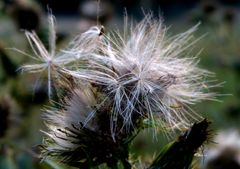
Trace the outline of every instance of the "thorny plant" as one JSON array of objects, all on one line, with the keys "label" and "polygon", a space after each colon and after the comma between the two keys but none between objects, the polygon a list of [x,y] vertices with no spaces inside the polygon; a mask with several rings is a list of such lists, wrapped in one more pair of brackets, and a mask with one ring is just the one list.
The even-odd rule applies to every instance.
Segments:
[{"label": "thorny plant", "polygon": [[[128,148],[129,144],[140,131],[148,127],[164,129],[187,129],[194,122],[203,119],[189,107],[202,100],[214,100],[216,94],[207,92],[209,88],[214,87],[211,82],[206,80],[211,73],[196,66],[198,62],[196,57],[188,56],[186,50],[194,44],[193,33],[198,28],[196,26],[183,33],[171,37],[167,37],[165,28],[161,20],[155,20],[150,13],[139,24],[129,24],[126,16],[123,35],[118,31],[110,33],[105,33],[102,27],[95,26],[75,38],[66,48],[55,54],[55,25],[53,16],[49,16],[49,43],[50,49],[48,51],[34,32],[26,32],[27,38],[36,56],[30,56],[39,63],[22,65],[22,70],[32,73],[46,71],[48,75],[48,93],[53,107],[44,110],[44,120],[49,130],[43,132],[47,135],[43,142],[42,157],[47,158],[51,157],[69,165],[81,168],[90,168],[105,163],[112,168],[117,168],[119,161],[126,168],[132,168],[128,158],[129,153]],[[21,53],[29,55],[21,51]]]}]

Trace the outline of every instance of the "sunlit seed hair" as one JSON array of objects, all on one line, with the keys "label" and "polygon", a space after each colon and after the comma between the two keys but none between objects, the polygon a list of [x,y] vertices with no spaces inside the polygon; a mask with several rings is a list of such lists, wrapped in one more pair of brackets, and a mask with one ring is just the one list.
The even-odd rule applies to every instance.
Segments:
[{"label": "sunlit seed hair", "polygon": [[203,100],[209,100],[214,99],[215,94],[207,92],[212,87],[206,78],[212,74],[206,70],[202,69],[197,66],[198,60],[194,57],[188,55],[186,51],[196,42],[193,37],[193,34],[196,30],[198,26],[196,26],[183,33],[170,37],[166,36],[166,29],[161,20],[154,19],[151,15],[146,15],[144,19],[136,25],[125,22],[123,35],[117,31],[110,34],[106,34],[104,43],[101,47],[101,53],[93,53],[91,63],[87,68],[75,70],[68,70],[67,73],[71,74],[73,77],[89,81],[102,87],[108,96],[113,102],[111,129],[114,134],[119,115],[124,122],[123,126],[132,126],[134,122],[133,117],[137,115],[154,121],[157,119],[171,128],[177,128],[188,127],[192,119],[197,120],[201,119],[189,106]]},{"label": "sunlit seed hair", "polygon": [[21,67],[22,71],[26,71],[32,73],[36,73],[44,71],[47,71],[48,75],[48,94],[50,99],[51,93],[51,85],[52,77],[54,74],[54,70],[59,69],[64,69],[68,65],[73,62],[75,62],[85,56],[87,56],[97,47],[97,43],[101,34],[101,29],[96,26],[92,27],[87,31],[80,35],[71,43],[65,48],[67,49],[62,50],[56,54],[56,41],[55,18],[52,14],[48,16],[49,28],[49,49],[48,51],[42,42],[34,31],[33,32],[25,31],[25,34],[30,45],[33,51],[35,56],[32,56],[18,49],[13,49],[22,54],[30,57],[38,63],[32,64],[26,64]]},{"label": "sunlit seed hair", "polygon": [[[60,89],[59,91],[65,93],[60,97],[59,101],[50,108],[45,110],[44,117],[48,130],[44,133],[48,136],[44,139],[42,157],[54,157],[63,162],[82,168],[89,168],[89,165],[96,166],[103,163],[107,163],[113,160],[124,160],[128,159],[128,147],[130,142],[145,125],[156,128],[159,127],[163,130],[167,127],[171,129],[180,129],[189,127],[194,122],[201,119],[201,116],[194,112],[190,107],[199,101],[215,99],[216,94],[209,92],[209,89],[216,86],[212,85],[208,79],[212,74],[206,70],[202,69],[197,66],[198,62],[197,58],[191,56],[187,51],[195,42],[193,35],[197,28],[196,26],[183,33],[170,37],[167,36],[166,29],[161,20],[154,19],[151,14],[146,16],[139,24],[129,24],[126,18],[123,35],[118,31],[110,33],[103,33],[103,28],[97,27],[93,27],[84,33],[78,36],[58,55],[54,59],[63,58],[64,62],[52,62],[59,71],[57,71],[60,75],[56,80],[56,87]],[[61,76],[67,79],[67,83],[59,77]],[[45,57],[40,57],[45,64]],[[36,69],[28,69],[28,71],[33,71]]]},{"label": "sunlit seed hair", "polygon": [[103,26],[92,26],[85,32],[75,37],[70,43],[66,50],[61,50],[67,54],[71,57],[75,57],[77,59],[83,58],[87,59],[91,53],[96,51],[97,50],[99,45],[101,45],[101,39],[104,28]]}]

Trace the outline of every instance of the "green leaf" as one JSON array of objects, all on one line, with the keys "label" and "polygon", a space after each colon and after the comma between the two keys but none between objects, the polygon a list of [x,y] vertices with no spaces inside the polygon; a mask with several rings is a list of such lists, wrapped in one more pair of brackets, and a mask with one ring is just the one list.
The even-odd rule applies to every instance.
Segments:
[{"label": "green leaf", "polygon": [[202,122],[196,123],[182,135],[174,142],[167,144],[161,151],[157,157],[153,162],[149,169],[188,169],[191,165],[193,158],[194,155],[199,147],[207,140],[208,132],[208,127],[209,123],[205,120],[203,120]]}]

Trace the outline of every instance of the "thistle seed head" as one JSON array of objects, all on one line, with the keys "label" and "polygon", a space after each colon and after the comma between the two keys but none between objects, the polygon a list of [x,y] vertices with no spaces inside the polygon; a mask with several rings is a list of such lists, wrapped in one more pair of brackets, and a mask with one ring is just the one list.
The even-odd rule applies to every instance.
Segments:
[{"label": "thistle seed head", "polygon": [[198,115],[191,110],[189,106],[202,100],[213,99],[216,94],[210,93],[205,89],[212,88],[208,84],[207,77],[212,74],[206,70],[202,69],[197,66],[198,61],[196,57],[188,56],[186,50],[194,44],[193,35],[197,28],[197,25],[183,33],[170,37],[166,35],[166,29],[163,25],[161,20],[153,19],[152,15],[147,15],[141,22],[135,25],[125,25],[125,27],[130,27],[130,31],[125,31],[123,35],[116,31],[110,34],[105,34],[104,38],[101,44],[101,52],[96,53],[92,53],[90,61],[84,67],[80,66],[74,70],[65,71],[76,78],[83,80],[88,81],[101,89],[112,103],[111,124],[113,133],[119,117],[120,117],[124,127],[134,126],[134,118],[138,117],[152,119],[150,120],[161,119],[162,124],[167,124],[168,127],[173,128],[187,127],[191,124],[191,120],[202,119]]},{"label": "thistle seed head", "polygon": [[[146,119],[152,123],[155,128],[164,126],[173,129],[178,128],[180,129],[189,127],[193,120],[199,120],[202,118],[191,110],[190,106],[202,100],[210,99],[214,99],[215,93],[209,93],[207,89],[212,87],[206,79],[211,73],[198,67],[196,57],[192,57],[187,54],[186,50],[194,44],[193,35],[197,28],[196,26],[183,33],[170,37],[166,35],[166,29],[163,25],[161,20],[156,20],[151,15],[147,15],[144,19],[136,25],[125,22],[123,35],[118,31],[108,34],[104,33],[102,28],[97,27],[93,27],[73,40],[66,49],[61,51],[60,54],[55,57],[41,49],[43,48],[37,39],[35,35],[29,34],[29,37],[41,54],[35,53],[42,62],[50,61],[59,70],[52,72],[60,75],[55,78],[57,91],[64,94],[60,98],[59,103],[54,105],[50,109],[46,109],[44,118],[48,127],[47,136],[44,142],[43,157],[53,156],[62,161],[74,166],[86,168],[104,163],[112,165],[120,160],[127,166],[126,160],[128,157],[128,144],[137,134],[143,127]],[[44,64],[25,66],[24,68],[31,71],[38,71],[44,69],[50,62]],[[61,77],[67,77],[68,82],[62,81]]]}]

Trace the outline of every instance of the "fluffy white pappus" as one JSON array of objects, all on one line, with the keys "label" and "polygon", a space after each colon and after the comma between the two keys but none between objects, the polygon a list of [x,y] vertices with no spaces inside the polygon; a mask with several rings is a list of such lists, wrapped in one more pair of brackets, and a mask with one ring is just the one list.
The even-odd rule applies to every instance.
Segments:
[{"label": "fluffy white pappus", "polygon": [[69,151],[73,151],[81,145],[80,143],[84,136],[83,127],[90,131],[94,132],[98,130],[98,127],[92,117],[95,113],[94,106],[96,105],[96,101],[91,91],[87,89],[82,90],[78,89],[73,89],[71,96],[67,97],[60,106],[60,108],[45,109],[43,118],[45,119],[46,125],[48,128],[48,132],[42,131],[44,133],[48,136],[44,144],[46,149],[46,153],[50,154],[59,152]]},{"label": "fluffy white pappus", "polygon": [[48,93],[50,98],[51,92],[51,70],[53,67],[53,65],[59,65],[65,62],[55,57],[55,51],[56,45],[55,47],[56,38],[55,27],[55,23],[54,25],[55,20],[54,16],[50,15],[49,16],[48,20],[49,22],[49,52],[46,48],[42,42],[34,31],[33,32],[25,31],[25,34],[30,45],[35,55],[36,56],[32,56],[23,52],[19,50],[16,50],[19,52],[25,55],[29,56],[33,59],[39,63],[33,64],[25,65],[20,68],[24,71],[27,71],[32,73],[39,72],[46,70],[47,70],[48,74]]},{"label": "fluffy white pappus", "polygon": [[24,52],[17,49],[13,49],[19,52],[30,57],[38,63],[32,64],[26,64],[21,67],[22,71],[26,71],[31,73],[35,73],[40,72],[47,70],[48,74],[48,94],[50,99],[51,93],[51,82],[52,78],[51,77],[54,72],[54,70],[58,69],[60,70],[71,63],[77,61],[77,60],[89,55],[93,50],[97,48],[97,40],[98,42],[101,35],[102,31],[101,33],[102,28],[92,27],[87,31],[77,37],[66,49],[67,50],[62,50],[56,54],[55,53],[56,45],[55,18],[53,15],[49,15],[48,19],[49,23],[49,52],[46,48],[35,32],[26,31],[25,34],[32,49],[35,55],[36,56],[32,56]]},{"label": "fluffy white pappus", "polygon": [[62,50],[64,53],[70,57],[73,57],[77,59],[84,58],[88,59],[88,58],[91,53],[96,51],[101,43],[103,35],[104,27],[102,26],[92,26],[85,32],[75,37],[71,43],[70,41],[70,43],[66,50]]},{"label": "fluffy white pappus", "polygon": [[171,37],[166,36],[166,29],[160,20],[155,20],[151,15],[147,15],[141,22],[135,25],[125,23],[124,28],[131,27],[128,32],[126,28],[122,36],[119,32],[114,32],[108,35],[105,35],[105,39],[104,43],[101,47],[101,53],[93,53],[91,63],[87,69],[79,69],[75,71],[68,71],[72,76],[92,82],[103,86],[109,98],[113,101],[112,124],[113,131],[119,114],[123,117],[124,125],[132,125],[132,117],[137,114],[146,118],[149,118],[154,121],[157,116],[162,122],[162,124],[166,124],[171,128],[189,127],[191,120],[199,120],[202,118],[188,107],[202,100],[210,99],[214,99],[215,94],[207,91],[213,86],[208,86],[207,78],[211,73],[197,66],[198,62],[197,57],[188,56],[187,50],[197,41],[192,37],[198,26],[197,25],[185,32]]}]

